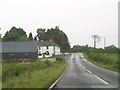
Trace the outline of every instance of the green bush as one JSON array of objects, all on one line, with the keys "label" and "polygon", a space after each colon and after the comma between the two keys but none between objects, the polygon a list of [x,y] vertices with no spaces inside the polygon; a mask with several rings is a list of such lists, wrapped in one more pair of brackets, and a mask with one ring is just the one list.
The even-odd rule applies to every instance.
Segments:
[{"label": "green bush", "polygon": [[56,56],[56,61],[64,61],[64,56],[60,55],[58,56]]},{"label": "green bush", "polygon": [[28,70],[30,70],[30,66],[29,65],[17,64],[13,63],[15,64],[5,64],[7,65],[3,64],[2,71],[2,79],[3,81],[9,78],[11,78],[15,76],[19,76],[20,74],[24,73]]},{"label": "green bush", "polygon": [[107,57],[106,56],[105,54],[97,53],[89,53],[88,56],[88,58],[90,58],[95,61],[98,62],[100,62],[108,64],[112,64],[113,63],[111,58]]}]

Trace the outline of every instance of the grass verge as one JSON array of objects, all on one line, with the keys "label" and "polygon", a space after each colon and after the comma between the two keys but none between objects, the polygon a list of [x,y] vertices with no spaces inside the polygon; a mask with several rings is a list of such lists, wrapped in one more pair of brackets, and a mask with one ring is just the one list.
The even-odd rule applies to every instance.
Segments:
[{"label": "grass verge", "polygon": [[57,61],[53,62],[47,61],[39,61],[37,62],[32,62],[28,64],[14,63],[10,63],[8,64],[4,63],[3,66],[3,81],[2,79],[3,85],[2,83],[4,89],[5,88],[43,88],[48,89],[50,85],[52,85],[57,78],[62,74],[65,69],[67,65],[67,63],[63,61]]},{"label": "grass verge", "polygon": [[[119,64],[120,62],[118,60],[118,54],[114,54],[102,53],[92,53],[92,52],[88,54],[84,53],[82,54],[86,57],[84,58],[88,58],[86,59],[88,60],[96,65],[106,69],[111,70],[116,72],[120,72],[120,68]],[[119,56],[120,56],[120,55],[119,54]]]},{"label": "grass verge", "polygon": [[2,89],[2,63],[0,61],[0,90]]}]

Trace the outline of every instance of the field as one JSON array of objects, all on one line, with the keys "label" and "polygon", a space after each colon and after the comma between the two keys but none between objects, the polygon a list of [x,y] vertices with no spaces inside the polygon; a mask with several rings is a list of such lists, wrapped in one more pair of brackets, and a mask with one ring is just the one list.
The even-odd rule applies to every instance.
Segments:
[{"label": "field", "polygon": [[67,63],[63,61],[57,61],[53,62],[47,61],[39,61],[35,62],[21,63],[4,63],[2,66],[3,70],[2,68],[2,87],[5,88],[43,88],[47,89],[63,72],[65,69],[67,65]]},{"label": "field", "polygon": [[[90,61],[95,64],[99,66],[107,69],[110,70],[118,72],[120,72],[120,65],[119,67],[120,63],[118,60],[118,54],[114,54],[102,53],[94,53],[90,52],[92,53],[86,54],[84,52],[84,56]],[[120,55],[119,54],[119,56],[120,56]]]}]

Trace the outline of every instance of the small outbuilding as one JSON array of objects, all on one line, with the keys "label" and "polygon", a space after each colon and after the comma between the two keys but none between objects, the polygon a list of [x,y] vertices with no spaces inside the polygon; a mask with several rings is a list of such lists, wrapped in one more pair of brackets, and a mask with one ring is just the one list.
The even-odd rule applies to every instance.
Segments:
[{"label": "small outbuilding", "polygon": [[0,42],[0,43],[2,46],[2,50],[0,50],[0,53],[2,57],[2,60],[17,60],[32,59],[37,59],[38,57],[38,53],[37,46],[38,48],[37,43],[36,41],[29,41],[27,42]]}]

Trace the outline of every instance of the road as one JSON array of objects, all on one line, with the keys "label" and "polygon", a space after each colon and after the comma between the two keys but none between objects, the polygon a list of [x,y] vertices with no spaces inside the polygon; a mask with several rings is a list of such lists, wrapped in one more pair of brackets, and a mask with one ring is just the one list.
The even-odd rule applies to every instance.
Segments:
[{"label": "road", "polygon": [[83,53],[74,53],[70,56],[71,57],[67,59],[68,63],[68,67],[67,67],[66,71],[60,80],[55,86],[54,88],[55,90],[59,88],[71,88],[75,89],[79,88],[79,89],[83,90],[83,88],[89,90],[99,90],[99,88],[106,90],[119,90],[115,88],[118,88],[118,73],[104,69],[97,66],[86,60],[82,54]]}]

